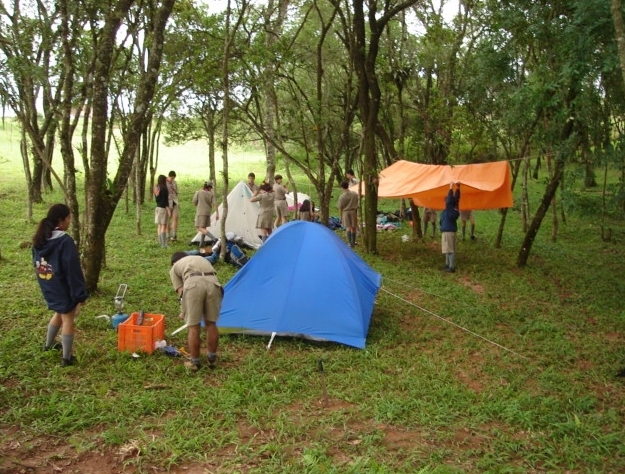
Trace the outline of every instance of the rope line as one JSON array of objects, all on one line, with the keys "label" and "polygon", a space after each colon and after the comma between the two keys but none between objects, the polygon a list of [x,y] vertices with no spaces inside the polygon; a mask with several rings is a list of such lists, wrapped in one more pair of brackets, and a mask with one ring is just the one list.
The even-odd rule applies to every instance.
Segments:
[{"label": "rope line", "polygon": [[402,297],[391,292],[385,288],[381,286],[381,290],[394,297],[404,302],[417,308],[422,311],[439,319],[486,342],[496,346],[508,352],[524,359],[529,360],[529,358],[518,353],[498,343],[493,341],[458,324],[431,311],[416,304]]},{"label": "rope line", "polygon": [[459,303],[469,308],[475,309],[475,306],[470,304],[463,301],[459,302],[455,299],[451,298],[447,296],[441,295],[424,290],[420,288],[416,288],[405,282],[392,279],[388,278],[389,277],[384,277],[384,281],[389,281],[396,284],[401,285],[408,288],[422,293],[431,297],[433,297],[439,300],[443,300],[452,301],[457,304]]}]

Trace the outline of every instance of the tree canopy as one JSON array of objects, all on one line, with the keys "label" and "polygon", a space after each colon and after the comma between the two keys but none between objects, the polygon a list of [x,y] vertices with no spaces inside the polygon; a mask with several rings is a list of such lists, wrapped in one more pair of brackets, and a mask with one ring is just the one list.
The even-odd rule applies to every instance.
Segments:
[{"label": "tree canopy", "polygon": [[[14,113],[22,127],[22,152],[30,202],[38,202],[49,187],[61,186],[75,216],[73,232],[82,246],[89,287],[96,288],[104,255],[106,229],[123,193],[130,189],[138,206],[152,187],[159,135],[172,142],[203,139],[210,143],[206,174],[216,181],[215,154],[220,147],[226,159],[228,142],[262,142],[267,156],[266,179],[272,181],[277,160],[306,176],[318,194],[323,220],[330,216],[332,190],[348,168],[356,169],[366,190],[363,209],[366,251],[376,252],[377,174],[397,159],[436,164],[459,164],[511,160],[515,184],[536,175],[542,162],[545,175],[544,193],[536,210],[522,205],[527,232],[516,263],[525,265],[538,230],[561,189],[561,199],[573,199],[563,185],[565,176],[583,176],[583,186],[597,186],[597,170],[612,167],[625,176],[621,140],[625,107],[625,44],[621,1],[578,0],[457,2],[452,14],[447,5],[415,0],[229,0],[227,9],[216,11],[213,4],[188,0],[146,1],[123,0],[109,5],[92,2],[17,1],[0,4],[0,95],[4,108]],[[624,179],[610,191],[606,206],[624,211]],[[76,174],[75,153],[81,159],[84,176]],[[85,188],[85,202],[79,202],[79,187]],[[62,163],[56,163],[55,149],[59,148]]]}]

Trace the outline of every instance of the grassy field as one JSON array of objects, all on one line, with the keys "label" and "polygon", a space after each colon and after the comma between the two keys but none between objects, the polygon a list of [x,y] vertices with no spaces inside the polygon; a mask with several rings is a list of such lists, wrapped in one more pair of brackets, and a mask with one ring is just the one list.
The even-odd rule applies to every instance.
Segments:
[{"label": "grassy field", "polygon": [[[136,360],[116,349],[117,335],[98,315],[114,313],[113,299],[119,283],[128,283],[127,310],[165,314],[167,334],[180,325],[177,300],[168,280],[169,252],[158,248],[150,205],[144,206],[143,236],[134,235],[134,210],[118,209],[107,235],[107,265],[102,274],[99,292],[90,298],[79,319],[75,346],[80,365],[63,370],[57,354],[40,351],[49,317],[30,266],[30,250],[19,244],[30,240],[36,224],[25,220],[25,189],[19,163],[5,134],[0,140],[0,216],[2,220],[0,278],[4,309],[0,314],[0,473],[98,472],[249,473],[616,473],[625,471],[625,380],[615,376],[625,364],[625,312],[622,304],[625,231],[623,215],[611,218],[612,241],[601,241],[597,218],[570,214],[560,226],[557,242],[551,242],[550,222],[543,223],[527,267],[519,270],[514,264],[522,239],[518,210],[510,211],[501,250],[491,246],[500,218],[496,211],[476,212],[477,241],[459,242],[457,274],[443,273],[439,239],[401,242],[409,227],[379,235],[379,256],[361,256],[383,276],[365,350],[295,339],[278,339],[267,352],[265,338],[231,335],[220,338],[220,367],[190,375],[179,360],[159,353]],[[158,173],[177,169],[183,198],[181,240],[170,250],[185,249],[194,232],[190,195],[204,181],[204,146],[163,149]],[[231,174],[243,180],[250,169],[261,175],[264,167],[256,155],[237,155]],[[34,208],[38,220],[60,195],[55,192]],[[252,311],[272,311],[270,294],[265,301],[246,301]],[[234,267],[221,263],[216,265],[222,284],[232,278]],[[544,176],[532,185],[532,200],[538,199]],[[186,336],[182,332],[166,342],[184,347]],[[321,282],[309,281],[307,286],[324,298]],[[325,376],[316,371],[319,359],[324,361]],[[397,202],[382,202],[386,210],[393,210]]]}]

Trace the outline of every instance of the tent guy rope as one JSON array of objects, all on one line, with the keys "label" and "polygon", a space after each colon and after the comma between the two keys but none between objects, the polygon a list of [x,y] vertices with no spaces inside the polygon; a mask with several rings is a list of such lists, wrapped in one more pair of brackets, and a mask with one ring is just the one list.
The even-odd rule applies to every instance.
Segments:
[{"label": "tent guy rope", "polygon": [[380,290],[385,292],[390,295],[402,301],[419,309],[424,312],[429,314],[455,327],[502,349],[524,359],[529,360],[529,358],[518,353],[504,346],[470,330],[448,319],[441,316],[406,299],[398,295],[393,293],[382,286]]}]

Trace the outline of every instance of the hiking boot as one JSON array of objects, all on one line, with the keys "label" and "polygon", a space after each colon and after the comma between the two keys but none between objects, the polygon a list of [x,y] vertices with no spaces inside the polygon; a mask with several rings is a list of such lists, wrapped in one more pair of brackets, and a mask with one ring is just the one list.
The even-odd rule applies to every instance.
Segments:
[{"label": "hiking boot", "polygon": [[213,356],[211,357],[207,355],[207,359],[208,365],[210,369],[214,369],[216,368],[217,356]]},{"label": "hiking boot", "polygon": [[190,371],[195,372],[199,370],[201,366],[199,362],[194,362],[190,360],[188,360],[184,362],[184,366],[190,370]]},{"label": "hiking boot", "polygon": [[61,362],[61,366],[64,367],[72,366],[76,364],[77,362],[77,358],[73,355],[68,359],[63,358]]},{"label": "hiking boot", "polygon": [[45,351],[56,350],[62,350],[62,343],[57,341],[50,346],[44,346],[43,350]]}]

